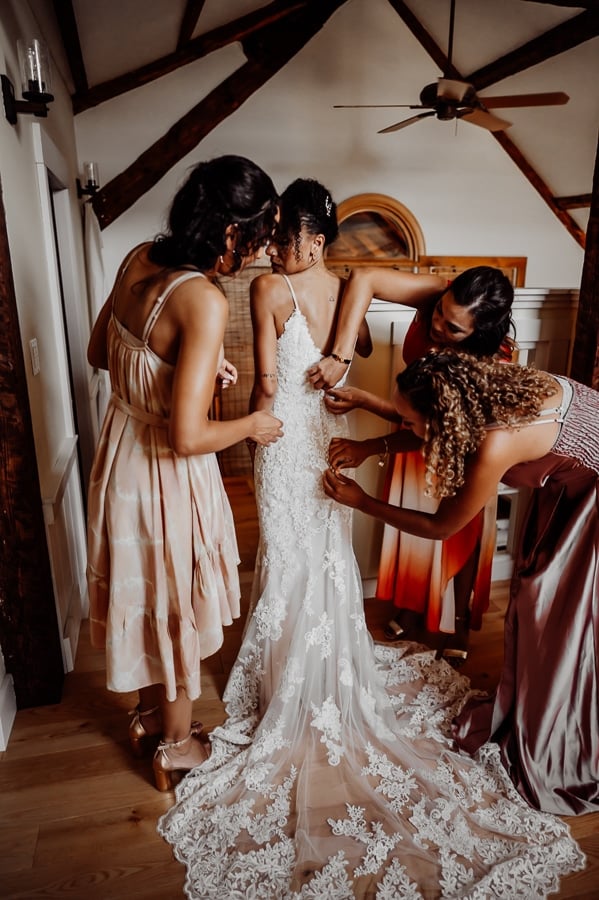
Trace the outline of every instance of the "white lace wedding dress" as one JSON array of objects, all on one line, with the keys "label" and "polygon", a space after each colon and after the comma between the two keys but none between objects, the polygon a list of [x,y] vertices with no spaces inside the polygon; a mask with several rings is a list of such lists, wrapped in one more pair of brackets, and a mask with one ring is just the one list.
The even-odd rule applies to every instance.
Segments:
[{"label": "white lace wedding dress", "polygon": [[557,890],[561,875],[584,867],[584,857],[559,818],[532,810],[512,787],[494,745],[485,745],[475,760],[454,750],[449,723],[468,695],[469,682],[421,645],[374,645],[366,628],[360,578],[351,544],[351,511],[326,498],[321,485],[330,438],[347,433],[344,420],[327,412],[321,397],[306,381],[306,370],[321,357],[297,305],[278,342],[276,415],[284,420],[285,438],[256,454],[256,483],[261,536],[251,607],[242,644],[224,693],[227,721],[212,732],[212,754],[208,761],[188,774],[178,787],[176,804],[159,822],[159,830],[187,868],[185,892],[193,900],[240,898],[281,898],[343,900],[351,898],[540,898]]}]

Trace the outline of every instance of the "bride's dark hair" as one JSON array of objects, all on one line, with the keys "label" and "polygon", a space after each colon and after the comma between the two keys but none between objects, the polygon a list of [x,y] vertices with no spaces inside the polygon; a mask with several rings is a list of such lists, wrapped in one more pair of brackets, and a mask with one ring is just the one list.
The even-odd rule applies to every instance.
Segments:
[{"label": "bride's dark hair", "polygon": [[261,168],[247,158],[234,155],[226,155],[195,165],[174,198],[169,212],[167,230],[156,237],[149,251],[151,261],[163,267],[175,269],[192,266],[204,271],[214,267],[220,255],[226,252],[225,230],[230,225],[236,225],[237,241],[233,271],[240,269],[242,257],[255,252],[268,241],[272,234],[278,207],[278,197],[272,180]]},{"label": "bride's dark hair", "polygon": [[545,399],[557,393],[557,383],[551,375],[532,368],[479,358],[456,350],[446,349],[432,352],[412,363],[396,377],[397,390],[428,423],[422,449],[426,468],[427,496],[452,497],[464,482],[465,459],[481,445],[489,425],[513,427],[532,421],[538,414]]},{"label": "bride's dark hair", "polygon": [[330,244],[338,237],[337,207],[328,189],[315,179],[305,178],[297,178],[282,192],[280,199],[280,221],[277,227],[275,240],[280,247],[293,245],[297,256],[301,236],[301,231],[304,227],[310,235],[323,234],[326,246]]}]

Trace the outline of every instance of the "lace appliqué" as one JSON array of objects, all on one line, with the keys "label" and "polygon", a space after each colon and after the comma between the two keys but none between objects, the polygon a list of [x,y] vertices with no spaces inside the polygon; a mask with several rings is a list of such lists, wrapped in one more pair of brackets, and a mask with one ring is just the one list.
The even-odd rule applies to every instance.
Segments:
[{"label": "lace appliqu\u00e9", "polygon": [[340,761],[344,751],[341,742],[341,715],[331,696],[325,701],[320,708],[312,704],[312,726],[320,731],[322,735],[320,739],[323,744],[327,747],[329,764],[336,767]]}]

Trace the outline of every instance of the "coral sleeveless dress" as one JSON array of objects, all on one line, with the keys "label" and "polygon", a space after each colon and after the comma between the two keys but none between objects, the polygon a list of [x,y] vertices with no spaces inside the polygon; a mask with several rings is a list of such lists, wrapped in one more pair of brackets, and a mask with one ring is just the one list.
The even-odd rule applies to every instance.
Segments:
[{"label": "coral sleeveless dress", "polygon": [[[388,524],[384,527],[376,593],[378,600],[392,600],[396,608],[412,610],[424,616],[427,630],[454,632],[454,607],[453,578],[464,566],[473,554],[477,552],[477,564],[473,587],[470,628],[480,629],[483,613],[488,609],[496,527],[496,500],[494,497],[476,517],[449,540],[432,540],[400,532]],[[425,469],[421,452],[413,451],[393,455],[389,466],[383,497],[390,504],[434,513],[440,501],[425,496]],[[432,346],[424,321],[417,316],[412,320],[405,339],[403,353],[406,365],[426,354]]]},{"label": "coral sleeveless dress", "polygon": [[113,391],[102,429],[90,477],[88,504],[88,581],[92,644],[106,649],[107,687],[116,692],[128,692],[156,683],[166,686],[168,700],[175,700],[177,687],[182,686],[191,700],[200,696],[200,660],[215,653],[223,642],[223,627],[239,616],[238,554],[232,514],[214,453],[179,457],[169,446],[168,429],[174,367],[154,354],[148,343],[151,331],[171,293],[185,280],[203,276],[197,272],[187,272],[174,280],[157,300],[147,320],[141,340],[133,335],[112,314],[107,333],[109,369]]}]

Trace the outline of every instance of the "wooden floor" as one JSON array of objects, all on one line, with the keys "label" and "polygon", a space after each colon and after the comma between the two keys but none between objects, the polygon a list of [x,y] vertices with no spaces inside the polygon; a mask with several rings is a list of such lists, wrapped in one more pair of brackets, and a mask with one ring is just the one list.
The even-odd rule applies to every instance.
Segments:
[{"label": "wooden floor", "polygon": [[[127,743],[127,711],[135,705],[136,697],[106,692],[102,654],[91,649],[85,628],[80,641],[75,670],[67,676],[61,704],[18,711],[7,751],[0,755],[0,897],[4,900],[52,900],[172,900],[182,897],[184,870],[171,856],[170,848],[155,832],[156,819],[172,804],[172,795],[157,793],[152,782],[150,760],[135,760],[130,756]],[[492,689],[501,665],[503,616],[507,592],[504,584],[495,586],[491,608],[485,619],[483,631],[473,635],[466,669],[475,686]],[[242,621],[228,628],[224,648],[203,666],[203,694],[193,710],[209,729],[223,720],[221,694],[239,645]],[[568,820],[588,859],[587,869],[564,880],[558,898],[599,899],[599,813]],[[241,574],[244,599],[248,598],[257,540],[257,528],[251,483],[246,478],[228,479],[227,486],[234,510],[242,560]],[[375,640],[382,638],[382,626],[391,615],[386,603],[366,601],[368,622]]]}]

